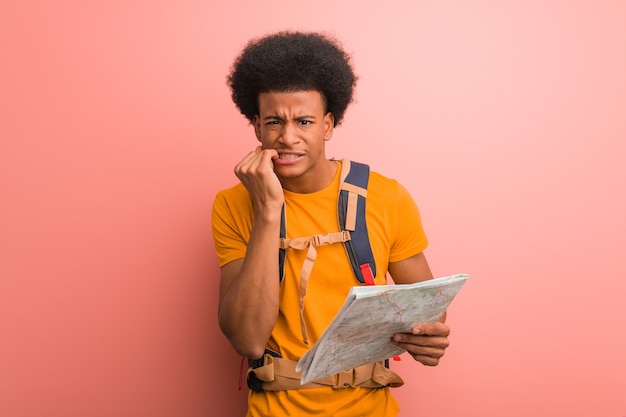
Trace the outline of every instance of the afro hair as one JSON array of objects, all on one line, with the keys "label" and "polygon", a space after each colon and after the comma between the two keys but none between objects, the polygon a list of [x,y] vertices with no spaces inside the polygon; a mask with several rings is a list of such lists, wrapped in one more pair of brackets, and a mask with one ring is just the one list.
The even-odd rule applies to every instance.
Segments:
[{"label": "afro hair", "polygon": [[244,116],[251,122],[259,114],[258,97],[260,93],[271,92],[319,91],[324,101],[325,111],[333,114],[336,126],[341,123],[345,112],[352,100],[357,77],[354,73],[349,56],[342,48],[338,41],[324,34],[312,32],[298,32],[284,31],[251,40],[236,59],[227,78],[227,83],[231,90],[233,101]]}]

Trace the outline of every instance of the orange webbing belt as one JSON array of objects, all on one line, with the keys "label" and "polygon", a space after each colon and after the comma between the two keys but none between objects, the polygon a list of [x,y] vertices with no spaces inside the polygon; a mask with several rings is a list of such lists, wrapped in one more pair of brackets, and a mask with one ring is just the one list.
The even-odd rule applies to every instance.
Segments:
[{"label": "orange webbing belt", "polygon": [[304,384],[300,384],[301,373],[294,370],[298,361],[278,358],[266,353],[263,359],[263,365],[257,368],[249,368],[247,375],[249,379],[251,373],[262,382],[262,390],[272,391],[315,388],[326,386],[330,386],[334,389],[338,389],[354,387],[379,388],[387,386],[394,387],[402,386],[404,382],[399,375],[384,366],[383,362],[378,362],[357,367],[353,369]]}]

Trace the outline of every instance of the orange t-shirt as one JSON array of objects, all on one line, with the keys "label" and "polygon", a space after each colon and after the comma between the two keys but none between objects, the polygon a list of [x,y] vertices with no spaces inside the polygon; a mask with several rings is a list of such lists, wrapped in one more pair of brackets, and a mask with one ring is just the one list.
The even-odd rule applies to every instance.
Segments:
[{"label": "orange t-shirt", "polygon": [[[407,190],[396,181],[371,171],[369,180],[366,207],[366,217],[368,232],[377,270],[376,279],[377,284],[385,284],[388,264],[406,259],[423,251],[427,245],[427,239],[423,230],[418,209]],[[394,416],[400,409],[388,388],[372,389],[360,387],[334,390],[330,386],[321,388],[266,392],[250,392],[248,400],[248,416],[272,416],[323,415],[338,417],[359,416]],[[316,342],[342,305],[351,286],[358,285],[343,245],[338,243],[317,247],[317,257],[308,282],[304,311],[304,318],[311,345]],[[243,185],[239,184],[217,194],[213,209],[213,235],[220,266],[245,257],[247,244],[252,229],[253,211],[251,198]],[[311,347],[303,342],[300,324],[299,279],[306,252],[289,248],[286,253],[285,278],[280,287],[280,309],[278,318],[267,347],[277,352],[285,359],[297,360]],[[302,237],[339,231],[337,216],[340,166],[332,183],[320,191],[302,195],[284,190],[287,228],[287,238]]]}]

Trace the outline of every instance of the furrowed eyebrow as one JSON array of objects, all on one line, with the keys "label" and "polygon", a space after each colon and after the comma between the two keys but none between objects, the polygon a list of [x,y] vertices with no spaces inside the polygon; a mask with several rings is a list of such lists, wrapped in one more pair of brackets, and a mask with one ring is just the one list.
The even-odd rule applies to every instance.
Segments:
[{"label": "furrowed eyebrow", "polygon": [[[310,120],[315,120],[316,118],[315,116],[311,115],[303,115],[294,118],[295,121]],[[273,120],[281,121],[285,120],[283,118],[278,116],[273,115],[271,116],[267,116],[263,118],[264,121],[268,121]]]},{"label": "furrowed eyebrow", "polygon": [[264,121],[269,120],[284,120],[281,117],[277,116],[267,116],[263,119]]}]

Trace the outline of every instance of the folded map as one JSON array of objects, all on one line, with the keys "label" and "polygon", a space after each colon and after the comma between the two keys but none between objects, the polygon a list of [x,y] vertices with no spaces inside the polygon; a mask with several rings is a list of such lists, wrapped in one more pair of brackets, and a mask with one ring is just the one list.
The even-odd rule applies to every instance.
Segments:
[{"label": "folded map", "polygon": [[390,342],[395,333],[410,332],[415,325],[433,323],[438,321],[469,276],[464,273],[410,284],[363,286],[354,286],[348,294],[343,306],[317,342],[298,362],[296,369],[302,372],[301,384],[367,364],[390,358],[405,351]]}]

